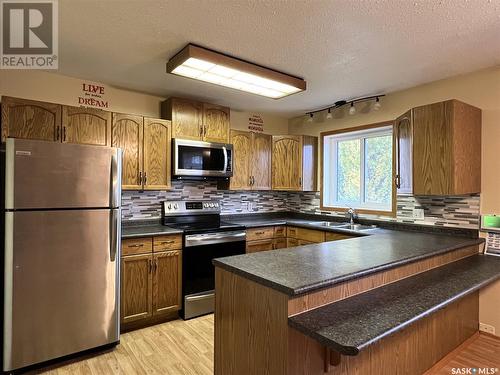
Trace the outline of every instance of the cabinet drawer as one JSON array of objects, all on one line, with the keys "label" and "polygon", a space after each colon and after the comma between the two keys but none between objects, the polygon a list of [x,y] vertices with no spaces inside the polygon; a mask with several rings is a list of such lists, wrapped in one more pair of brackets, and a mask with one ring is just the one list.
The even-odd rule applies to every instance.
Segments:
[{"label": "cabinet drawer", "polygon": [[153,246],[154,252],[170,250],[176,250],[182,248],[182,235],[168,235],[166,236],[159,236],[153,238]]},{"label": "cabinet drawer", "polygon": [[256,228],[248,229],[246,232],[246,236],[247,241],[251,241],[265,239],[272,239],[274,236],[274,227],[259,227],[261,228]]},{"label": "cabinet drawer", "polygon": [[326,232],[325,235],[325,241],[333,241],[351,238],[353,238],[356,236],[353,236],[342,234],[330,232]]},{"label": "cabinet drawer", "polygon": [[287,246],[287,242],[286,238],[275,238],[274,241],[274,249],[279,249],[286,248]]},{"label": "cabinet drawer", "polygon": [[290,247],[295,247],[299,245],[298,240],[294,238],[287,238],[287,248]]},{"label": "cabinet drawer", "polygon": [[288,227],[287,232],[287,237],[289,237],[303,240],[313,242],[323,242],[325,239],[325,233],[321,231],[303,228],[297,227]]},{"label": "cabinet drawer", "polygon": [[122,256],[141,254],[148,253],[152,252],[152,239],[150,236],[145,238],[141,238],[127,239],[122,240]]},{"label": "cabinet drawer", "polygon": [[277,238],[286,237],[286,227],[284,226],[277,226],[275,227],[274,228],[274,237]]},{"label": "cabinet drawer", "polygon": [[263,240],[251,241],[246,243],[246,252],[249,253],[257,252],[262,251],[273,250],[274,248],[274,241],[273,239],[269,239],[267,240]]}]

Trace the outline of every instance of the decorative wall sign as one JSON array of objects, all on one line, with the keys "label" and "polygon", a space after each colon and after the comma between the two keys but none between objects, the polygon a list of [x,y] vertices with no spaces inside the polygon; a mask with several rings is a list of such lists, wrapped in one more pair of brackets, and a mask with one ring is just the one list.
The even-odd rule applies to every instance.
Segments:
[{"label": "decorative wall sign", "polygon": [[103,85],[90,82],[82,82],[80,88],[81,90],[78,95],[78,105],[84,107],[90,107],[104,109],[109,109],[109,103],[106,97],[107,88]]},{"label": "decorative wall sign", "polygon": [[263,132],[264,130],[264,122],[261,116],[253,114],[249,116],[248,121],[249,119],[248,129],[253,132]]}]

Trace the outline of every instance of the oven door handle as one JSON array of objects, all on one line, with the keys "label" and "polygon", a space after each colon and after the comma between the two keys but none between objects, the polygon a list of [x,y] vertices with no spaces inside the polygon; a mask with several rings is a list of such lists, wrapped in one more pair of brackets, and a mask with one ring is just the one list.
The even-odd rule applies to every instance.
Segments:
[{"label": "oven door handle", "polygon": [[200,246],[207,244],[222,243],[230,242],[243,241],[246,239],[246,231],[240,231],[238,232],[228,232],[221,234],[215,234],[193,235],[187,235],[185,238],[185,247]]},{"label": "oven door handle", "polygon": [[224,156],[224,166],[222,172],[224,172],[224,174],[227,170],[228,163],[228,159],[227,150],[225,146],[223,147],[222,148]]}]

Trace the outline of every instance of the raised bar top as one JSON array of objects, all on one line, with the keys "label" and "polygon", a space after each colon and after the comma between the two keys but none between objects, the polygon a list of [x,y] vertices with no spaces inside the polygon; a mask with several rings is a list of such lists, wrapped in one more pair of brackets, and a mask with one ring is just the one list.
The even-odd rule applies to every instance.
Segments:
[{"label": "raised bar top", "polygon": [[500,257],[479,254],[449,264],[399,281],[289,318],[289,325],[326,346],[345,355],[355,355],[368,346],[381,339],[436,311],[500,278]]}]

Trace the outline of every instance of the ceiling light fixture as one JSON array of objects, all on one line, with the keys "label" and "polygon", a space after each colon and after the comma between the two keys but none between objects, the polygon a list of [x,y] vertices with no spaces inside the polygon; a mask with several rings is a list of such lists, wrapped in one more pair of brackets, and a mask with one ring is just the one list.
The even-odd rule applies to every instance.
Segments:
[{"label": "ceiling light fixture", "polygon": [[275,99],[281,98],[306,90],[306,83],[303,79],[233,57],[192,44],[189,44],[167,62],[167,73],[173,74],[206,82]]},{"label": "ceiling light fixture", "polygon": [[342,107],[347,104],[350,104],[349,113],[350,115],[354,115],[356,113],[356,109],[355,104],[357,103],[371,101],[375,100],[375,102],[372,106],[373,110],[377,111],[381,108],[380,97],[384,97],[384,94],[379,94],[381,95],[370,96],[349,100],[350,101],[344,100],[340,100],[336,102],[332,105],[328,107],[312,111],[306,112],[306,115],[310,115],[310,117],[307,121],[312,123],[312,118],[314,114],[322,112],[327,111],[326,119],[332,119],[333,117],[332,110]]}]

